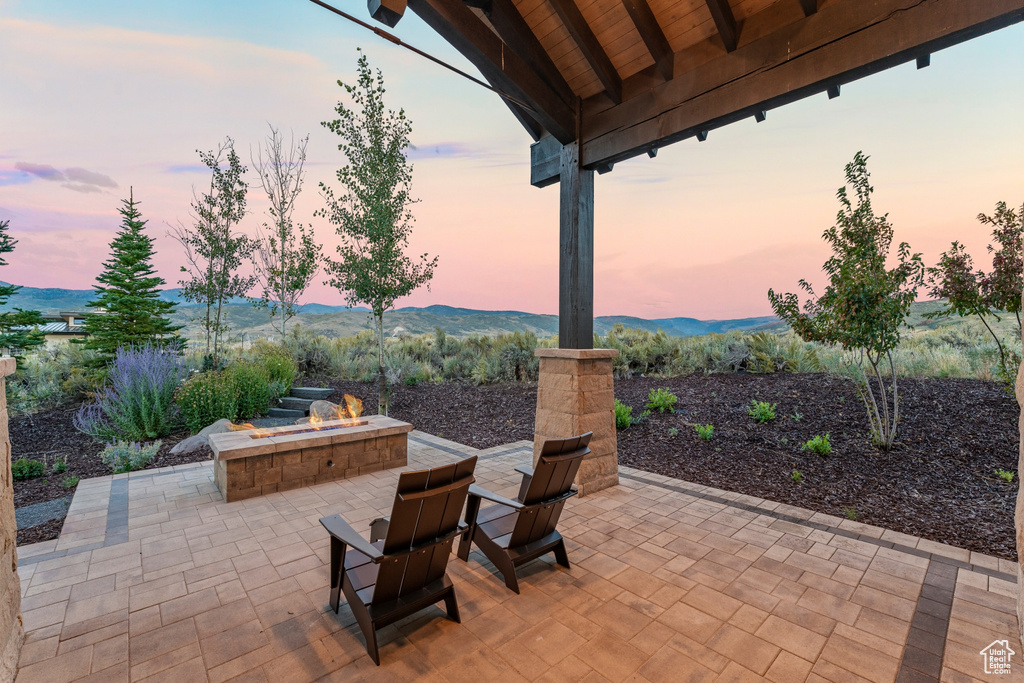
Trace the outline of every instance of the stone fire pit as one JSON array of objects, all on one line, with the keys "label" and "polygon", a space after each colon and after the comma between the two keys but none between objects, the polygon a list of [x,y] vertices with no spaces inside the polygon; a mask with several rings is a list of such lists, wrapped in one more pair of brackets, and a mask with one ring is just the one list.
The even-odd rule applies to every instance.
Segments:
[{"label": "stone fire pit", "polygon": [[279,491],[283,491],[400,466],[407,465],[407,435],[413,425],[384,416],[373,415],[358,418],[323,421],[314,427],[308,424],[240,431],[210,435],[210,444],[215,456],[214,471],[216,483],[227,503]]}]

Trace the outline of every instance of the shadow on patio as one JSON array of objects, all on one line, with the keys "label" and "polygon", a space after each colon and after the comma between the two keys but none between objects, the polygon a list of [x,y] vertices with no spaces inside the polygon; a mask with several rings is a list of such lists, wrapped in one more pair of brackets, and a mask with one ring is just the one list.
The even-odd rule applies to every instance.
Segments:
[{"label": "shadow on patio", "polygon": [[[457,589],[463,624],[447,621],[437,606],[380,631],[382,666],[372,664],[351,613],[344,604],[338,616],[328,609],[328,536],[317,520],[339,512],[359,530],[391,508],[398,469],[227,504],[213,485],[210,462],[82,481],[59,540],[19,548],[26,636],[17,681],[263,681],[362,680],[741,681],[905,681],[986,679],[982,649],[1001,639],[1018,652],[1014,563],[832,517],[622,467],[621,485],[568,503],[560,527],[569,545],[570,571],[554,566],[551,556],[534,562],[520,571],[522,595],[512,594],[477,549],[465,564],[453,556],[448,569]],[[533,445],[527,441],[480,451],[414,431],[408,444],[411,468],[433,467],[470,454],[478,454],[477,482],[499,493],[515,495],[519,479],[513,468],[530,460]]]}]

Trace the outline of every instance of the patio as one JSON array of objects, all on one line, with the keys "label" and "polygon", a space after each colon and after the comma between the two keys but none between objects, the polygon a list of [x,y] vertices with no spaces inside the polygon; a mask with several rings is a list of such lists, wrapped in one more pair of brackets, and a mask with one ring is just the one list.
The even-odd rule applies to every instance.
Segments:
[{"label": "patio", "polygon": [[[436,607],[380,631],[382,666],[374,667],[347,607],[338,615],[328,610],[328,537],[317,519],[338,512],[359,529],[391,508],[398,469],[227,504],[215,488],[211,462],[82,481],[59,539],[18,549],[26,633],[17,681],[228,681],[397,680],[778,681],[962,681],[986,679],[982,649],[1001,639],[1018,652],[1015,563],[844,520],[621,467],[620,485],[569,502],[560,527],[569,544],[570,572],[554,566],[551,557],[533,562],[521,571],[522,595],[510,592],[477,550],[466,564],[453,557],[448,570],[456,586],[464,623],[449,622]],[[513,496],[519,484],[513,468],[530,460],[532,443],[520,442],[480,451],[416,431],[409,438],[410,468],[437,466],[468,454],[478,454],[477,483]],[[1016,655],[1011,661],[1016,677],[1022,668]]]}]

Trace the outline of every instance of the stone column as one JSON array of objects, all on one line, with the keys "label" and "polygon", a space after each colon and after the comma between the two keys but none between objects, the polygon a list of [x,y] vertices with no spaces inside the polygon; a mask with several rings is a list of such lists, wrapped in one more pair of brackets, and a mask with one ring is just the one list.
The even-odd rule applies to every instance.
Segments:
[{"label": "stone column", "polygon": [[614,410],[612,360],[619,352],[613,349],[536,349],[540,362],[535,430],[534,461],[536,465],[542,443],[545,438],[564,438],[592,431],[591,452],[582,463],[575,482],[582,497],[618,483],[617,450]]},{"label": "stone column", "polygon": [[12,358],[4,357],[0,359],[0,461],[0,524],[2,528],[3,546],[0,561],[0,681],[13,681],[24,635],[21,611],[21,599],[20,580],[17,573],[16,528],[11,470],[11,448],[8,430],[8,420],[5,385],[5,378],[16,370],[16,361]]},{"label": "stone column", "polygon": [[1018,371],[1015,384],[1015,391],[1016,399],[1021,409],[1021,413],[1019,421],[1019,431],[1018,492],[1015,508],[1015,533],[1018,558],[1017,567],[1017,575],[1018,597],[1017,606],[1018,626],[1021,642],[1024,643],[1024,483],[1021,483],[1021,474],[1024,470],[1024,363],[1022,363]]}]

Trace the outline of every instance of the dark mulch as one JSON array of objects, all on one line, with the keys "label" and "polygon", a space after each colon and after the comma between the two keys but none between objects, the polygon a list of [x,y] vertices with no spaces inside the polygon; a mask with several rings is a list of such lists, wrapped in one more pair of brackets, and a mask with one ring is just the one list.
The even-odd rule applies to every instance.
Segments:
[{"label": "dark mulch", "polygon": [[[80,479],[110,475],[111,471],[98,457],[104,446],[75,429],[72,420],[79,406],[65,406],[43,412],[10,418],[9,427],[13,459],[26,458],[42,461],[47,465],[47,474],[41,477],[14,482],[14,507],[21,507],[45,501],[72,496],[77,487],[76,477]],[[188,435],[185,431],[162,437],[163,445],[148,468],[155,468],[212,458],[212,453],[206,448],[194,453],[175,456],[169,453],[170,449]],[[18,531],[18,544],[38,542],[58,537],[63,519]],[[64,473],[52,473],[52,466],[63,459],[67,467]]]},{"label": "dark mulch", "polygon": [[[869,444],[865,411],[851,382],[826,375],[733,375],[721,374],[659,379],[644,378],[616,381],[616,396],[640,414],[651,388],[667,387],[679,397],[676,414],[654,414],[645,422],[618,433],[619,461],[625,465],[710,486],[792,504],[1006,558],[1015,558],[1013,514],[1017,485],[1004,483],[994,475],[995,468],[1017,471],[1017,404],[994,382],[954,379],[901,380],[901,419],[898,444],[891,453],[882,453]],[[427,432],[480,448],[532,437],[536,389],[533,385],[474,386],[451,383],[396,387],[390,414]],[[336,387],[335,401],[346,391],[360,397],[372,413],[376,395],[374,385],[324,380],[319,385]],[[777,403],[777,420],[757,425],[747,414],[752,399]],[[826,458],[800,449],[812,436],[829,433],[834,452]],[[714,424],[714,438],[706,443],[696,435],[693,424]],[[793,469],[803,474],[802,483],[792,481]]]},{"label": "dark mulch", "polygon": [[64,522],[64,518],[59,518],[34,526],[17,530],[17,545],[19,546],[42,542],[53,539],[58,537],[62,528]]},{"label": "dark mulch", "polygon": [[[423,383],[412,386],[393,386],[389,412],[392,417],[412,424],[418,429],[437,436],[482,449],[488,448],[523,439],[532,440],[536,405],[536,384],[509,384],[476,386],[454,382],[441,383]],[[375,384],[318,378],[300,380],[304,386],[331,387],[336,391],[329,400],[338,403],[346,392],[362,400],[366,413],[376,413],[377,391]]]}]

